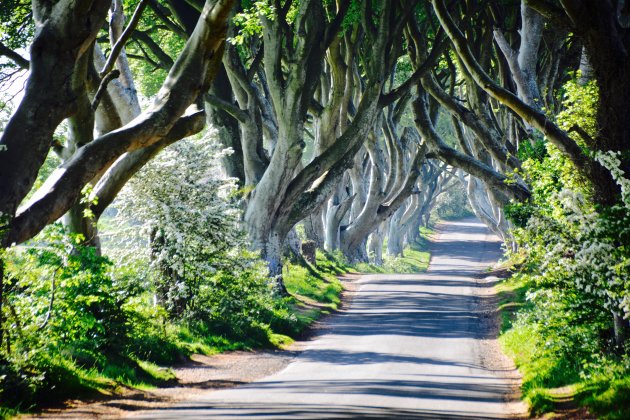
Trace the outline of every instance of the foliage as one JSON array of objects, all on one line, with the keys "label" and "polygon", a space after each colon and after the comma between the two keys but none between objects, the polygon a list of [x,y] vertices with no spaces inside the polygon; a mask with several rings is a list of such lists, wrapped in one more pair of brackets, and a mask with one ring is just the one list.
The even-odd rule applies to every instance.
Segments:
[{"label": "foliage", "polygon": [[[262,37],[262,26],[260,20],[262,15],[265,19],[273,20],[275,16],[274,13],[274,7],[264,0],[249,2],[244,2],[244,7],[242,12],[236,14],[233,19],[234,27],[237,28],[237,33],[228,41],[236,45],[242,45],[246,42],[254,38],[258,38]],[[251,3],[248,7],[247,3]]]},{"label": "foliage", "polygon": [[[78,369],[103,368],[108,362],[108,356],[119,358],[126,352],[127,338],[131,331],[129,315],[124,306],[136,291],[129,287],[129,278],[115,273],[109,260],[96,254],[94,249],[80,246],[82,238],[66,234],[60,225],[52,225],[44,231],[29,248],[11,248],[5,256],[6,268],[4,316],[8,319],[4,326],[8,345],[2,352],[8,373],[2,380],[16,383],[21,392],[14,396],[14,403],[30,404],[49,400],[69,392],[75,393],[88,388]],[[0,385],[4,393],[8,388],[7,382]],[[10,375],[17,370],[19,375]]]},{"label": "foliage", "polygon": [[14,49],[24,48],[30,41],[33,35],[35,29],[31,19],[31,3],[27,0],[3,0],[0,6],[0,41],[9,48]]},{"label": "foliage", "polygon": [[[168,63],[164,62],[165,57],[159,57],[153,52],[149,48],[143,47],[139,43],[136,42],[127,44],[126,49],[127,54],[132,57],[144,57],[144,59],[136,59],[130,60],[130,68],[134,74],[135,78],[138,82],[140,92],[144,97],[149,98],[157,94],[165,79],[168,73]],[[164,54],[171,59],[178,56],[183,48],[185,40],[172,32],[168,31],[161,31],[155,28],[155,19],[152,19],[145,15],[142,20],[143,25],[139,25],[141,30],[146,27],[146,31],[159,46]]]},{"label": "foliage", "polygon": [[[24,52],[33,37],[35,26],[32,21],[31,2],[27,0],[3,0],[0,4],[0,44],[14,51],[24,57]],[[7,92],[6,96],[14,95],[18,92],[17,83],[24,74],[24,70],[19,67],[12,59],[5,58],[3,53],[0,57],[0,91]],[[11,115],[12,111],[3,100],[0,100],[0,134],[3,130],[4,120],[7,119],[3,114]]]},{"label": "foliage", "polygon": [[610,315],[604,311],[593,312],[585,305],[579,312],[571,303],[571,297],[539,288],[529,275],[518,274],[501,286],[500,296],[501,304],[500,309],[504,319],[500,341],[507,354],[513,358],[523,377],[522,389],[524,398],[530,405],[531,412],[535,415],[554,410],[558,401],[560,392],[564,400],[571,399],[588,406],[590,410],[604,418],[618,419],[627,418],[629,406],[627,398],[628,379],[630,375],[630,366],[627,355],[619,356],[603,351],[602,347],[611,336],[601,336],[602,332],[610,328]]},{"label": "foliage", "polygon": [[[506,321],[501,341],[523,374],[523,394],[535,414],[553,410],[557,388],[571,386],[571,396],[606,418],[626,418],[630,405],[623,405],[623,395],[630,369],[628,362],[629,346],[621,347],[615,337],[613,314],[625,318],[626,325],[630,316],[630,265],[630,191],[616,153],[597,154],[596,158],[611,172],[620,185],[622,193],[619,204],[608,209],[593,205],[589,183],[576,174],[575,167],[553,146],[543,141],[523,142],[519,155],[523,160],[523,173],[531,187],[532,197],[529,202],[510,205],[505,211],[517,227],[514,233],[524,255],[512,255],[523,261],[519,272],[510,282],[513,291],[502,305]],[[595,135],[595,110],[597,90],[593,83],[582,85],[573,80],[565,86],[564,110],[558,116],[559,124],[566,129],[579,125],[589,137]],[[576,138],[584,148],[592,146],[587,139]],[[520,308],[515,315],[512,308]]]},{"label": "foliage", "polygon": [[[580,128],[591,137],[595,137],[597,132],[596,121],[597,106],[599,98],[599,90],[596,82],[592,80],[586,83],[580,83],[577,78],[580,76],[579,71],[575,78],[568,81],[563,87],[564,92],[563,97],[563,103],[564,109],[556,117],[559,127],[570,133],[575,141],[585,147],[585,140],[572,129],[576,126]],[[587,144],[586,146],[593,147],[593,144]]]}]

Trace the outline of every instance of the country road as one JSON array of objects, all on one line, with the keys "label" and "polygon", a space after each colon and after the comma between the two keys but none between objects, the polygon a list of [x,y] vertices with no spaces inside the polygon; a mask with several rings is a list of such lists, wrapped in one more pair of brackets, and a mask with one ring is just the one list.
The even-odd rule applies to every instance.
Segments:
[{"label": "country road", "polygon": [[484,340],[490,338],[482,318],[479,288],[489,287],[479,280],[478,274],[500,257],[499,242],[475,219],[444,223],[432,248],[433,255],[428,273],[416,275],[373,275],[362,277],[349,307],[332,317],[329,324],[290,365],[276,374],[237,388],[205,393],[167,409],[135,413],[134,418],[153,419],[208,418],[212,419],[249,418],[263,419],[268,418],[387,418],[440,419],[513,418],[521,406],[513,400],[513,370],[484,367]]}]

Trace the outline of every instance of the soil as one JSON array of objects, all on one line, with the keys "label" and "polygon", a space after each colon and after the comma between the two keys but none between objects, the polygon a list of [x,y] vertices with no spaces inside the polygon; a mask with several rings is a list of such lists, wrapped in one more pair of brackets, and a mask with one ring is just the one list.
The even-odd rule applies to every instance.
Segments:
[{"label": "soil", "polygon": [[[516,401],[520,400],[520,392],[521,376],[511,359],[502,352],[498,340],[501,322],[498,307],[498,298],[494,287],[500,280],[497,274],[504,274],[493,271],[491,271],[481,276],[477,281],[478,286],[475,290],[478,305],[477,310],[481,317],[482,321],[483,335],[485,338],[480,340],[480,346],[478,356],[482,365],[488,369],[500,372],[502,377],[507,378],[511,385],[512,393],[506,396],[506,401]],[[513,418],[524,418],[522,414],[527,412],[527,407],[525,403],[519,402],[509,405]]]}]

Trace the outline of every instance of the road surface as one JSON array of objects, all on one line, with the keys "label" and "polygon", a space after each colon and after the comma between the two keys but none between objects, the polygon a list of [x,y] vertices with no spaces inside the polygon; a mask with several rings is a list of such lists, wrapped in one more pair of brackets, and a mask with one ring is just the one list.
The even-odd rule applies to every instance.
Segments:
[{"label": "road surface", "polygon": [[482,341],[488,333],[482,322],[475,288],[486,287],[474,276],[500,258],[500,247],[497,239],[476,218],[442,224],[441,233],[432,248],[433,255],[428,273],[416,275],[372,275],[363,277],[349,307],[331,318],[329,326],[284,370],[263,379],[240,387],[198,395],[169,409],[138,413],[133,418],[158,419],[203,418],[209,419],[350,418],[466,419],[489,418],[510,418],[515,409],[515,402],[509,402],[513,384],[502,370],[491,370],[482,366]]}]

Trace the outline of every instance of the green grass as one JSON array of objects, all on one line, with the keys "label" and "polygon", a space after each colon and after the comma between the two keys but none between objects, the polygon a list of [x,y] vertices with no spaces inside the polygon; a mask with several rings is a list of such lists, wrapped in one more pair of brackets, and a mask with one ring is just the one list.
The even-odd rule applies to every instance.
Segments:
[{"label": "green grass", "polygon": [[283,274],[283,278],[286,288],[292,296],[290,310],[298,321],[298,328],[296,332],[299,334],[322,315],[327,314],[338,308],[341,302],[341,294],[343,287],[337,276],[352,272],[351,267],[344,263],[341,257],[318,250],[316,256],[316,265],[312,265],[303,259],[297,262],[286,262]]},{"label": "green grass", "polygon": [[602,419],[617,420],[625,420],[630,418],[630,376],[626,374],[622,377],[610,379],[609,375],[603,375],[596,377],[577,387],[577,393],[576,397],[580,403],[588,407]]},{"label": "green grass", "polygon": [[526,298],[527,286],[524,276],[512,276],[499,283],[495,288],[498,298],[498,308],[501,320],[500,332],[503,333],[510,329],[515,318],[516,313],[519,309],[524,308],[527,304]]},{"label": "green grass", "polygon": [[331,309],[337,309],[340,302],[340,297],[343,287],[337,277],[348,273],[353,272],[352,268],[344,262],[340,256],[317,250],[316,259],[316,264],[312,265],[303,259],[297,263],[290,263],[285,264],[285,269],[283,273],[283,278],[288,291],[295,296],[317,304],[319,306],[327,307]]},{"label": "green grass", "polygon": [[341,283],[332,275],[320,271],[313,267],[308,267],[292,264],[287,264],[283,273],[283,278],[288,291],[295,296],[305,298],[309,301],[316,302],[335,309],[340,302],[340,293],[342,289]]},{"label": "green grass", "polygon": [[[372,263],[358,263],[351,266],[352,269],[360,273],[389,274],[394,273],[409,274],[425,272],[429,266],[430,258],[430,254],[428,251],[429,242],[428,237],[433,233],[432,229],[422,227],[421,230],[421,238],[419,242],[409,245],[404,248],[402,257],[393,257],[384,255],[383,260],[383,265],[376,265]],[[386,243],[383,247],[386,248]]]},{"label": "green grass", "polygon": [[513,359],[523,377],[521,389],[523,399],[528,403],[531,415],[538,416],[569,407],[586,407],[590,413],[602,419],[620,420],[630,418],[630,362],[621,360],[615,357],[605,358],[586,375],[582,365],[549,350],[549,338],[542,335],[535,326],[517,318],[518,311],[530,309],[532,304],[526,298],[528,290],[532,287],[525,275],[516,274],[496,286],[501,324],[499,341],[505,353]]}]

